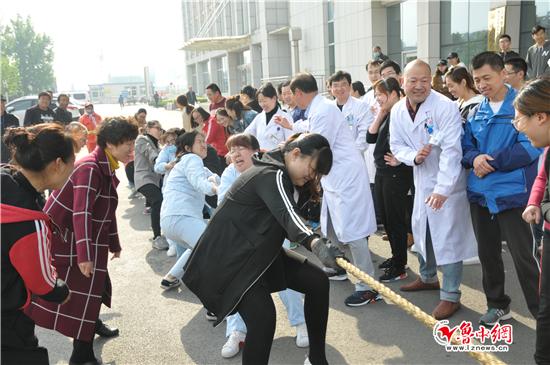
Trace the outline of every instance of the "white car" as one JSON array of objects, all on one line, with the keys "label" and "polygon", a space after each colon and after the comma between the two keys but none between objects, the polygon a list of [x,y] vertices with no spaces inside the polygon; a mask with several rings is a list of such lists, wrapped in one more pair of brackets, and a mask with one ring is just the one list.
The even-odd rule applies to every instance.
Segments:
[{"label": "white car", "polygon": [[[19,119],[20,126],[23,126],[26,110],[38,104],[38,99],[36,95],[26,96],[14,100],[6,104],[6,112],[13,114]],[[72,121],[78,121],[82,113],[77,105],[70,100],[67,110],[72,113]],[[57,108],[57,100],[54,96],[52,102]]]}]

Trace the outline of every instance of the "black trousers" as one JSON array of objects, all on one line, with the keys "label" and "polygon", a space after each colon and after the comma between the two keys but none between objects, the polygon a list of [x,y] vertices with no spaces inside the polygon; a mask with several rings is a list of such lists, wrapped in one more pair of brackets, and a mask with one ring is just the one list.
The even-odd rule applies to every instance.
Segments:
[{"label": "black trousers", "polygon": [[543,237],[542,270],[540,284],[540,299],[536,330],[536,350],[534,358],[537,364],[542,365],[542,364],[546,365],[550,364],[550,232],[545,230]]},{"label": "black trousers", "polygon": [[48,352],[46,348],[38,346],[38,340],[35,335],[34,331],[35,327],[33,320],[28,317],[21,311],[17,310],[10,313],[2,313],[2,318],[1,337],[2,341],[1,352],[1,365],[49,365]]},{"label": "black trousers", "polygon": [[477,241],[479,258],[482,266],[482,281],[488,307],[492,308],[505,309],[510,305],[511,300],[509,296],[505,294],[505,276],[502,258],[502,239],[505,238],[512,257],[521,287],[530,312],[536,319],[539,308],[538,286],[540,273],[536,255],[536,248],[529,224],[522,219],[522,208],[509,209],[494,215],[490,213],[488,209],[472,202],[470,206],[473,226]]},{"label": "black trousers", "polygon": [[128,162],[125,166],[125,172],[128,180],[131,185],[134,185],[134,161],[130,161],[132,162]]},{"label": "black trousers", "polygon": [[396,265],[404,267],[407,263],[407,234],[409,229],[410,219],[408,215],[409,198],[407,195],[413,182],[412,170],[411,173],[383,174],[377,172],[375,179],[375,191],[382,219],[383,224],[391,246],[393,260]]},{"label": "black trousers", "polygon": [[160,212],[163,199],[162,193],[160,188],[153,184],[147,184],[137,189],[143,195],[144,195],[151,208],[151,224],[154,235],[155,238],[161,235],[160,220]]},{"label": "black trousers", "polygon": [[[307,261],[303,262],[296,259],[283,255],[283,261],[284,273],[288,288],[305,294],[304,311],[310,346],[308,355],[312,364],[328,364],[325,355],[325,343],[329,304],[329,282],[327,277],[321,269]],[[275,307],[269,290],[262,283],[261,278],[249,290],[244,296],[237,308],[247,327],[247,333],[243,353],[242,364],[268,364],[270,352],[275,331],[276,317]]]}]

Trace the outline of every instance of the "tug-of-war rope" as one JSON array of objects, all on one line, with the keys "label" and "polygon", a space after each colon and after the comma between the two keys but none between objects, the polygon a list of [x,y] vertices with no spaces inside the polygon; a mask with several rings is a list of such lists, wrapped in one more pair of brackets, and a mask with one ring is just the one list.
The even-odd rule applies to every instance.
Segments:
[{"label": "tug-of-war rope", "polygon": [[[381,294],[385,299],[389,300],[431,329],[439,322],[433,317],[429,315],[421,309],[376,280],[347,261],[341,258],[336,259],[338,265],[357,278],[367,284],[374,290]],[[506,364],[490,353],[476,352],[471,351],[467,353],[482,364],[489,365],[499,365]],[[454,336],[450,341],[455,345],[462,345]]]}]

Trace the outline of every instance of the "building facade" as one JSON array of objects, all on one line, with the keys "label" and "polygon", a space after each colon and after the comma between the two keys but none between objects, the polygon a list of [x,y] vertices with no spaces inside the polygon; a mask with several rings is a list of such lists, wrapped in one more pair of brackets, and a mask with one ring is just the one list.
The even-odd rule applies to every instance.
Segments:
[{"label": "building facade", "polygon": [[409,0],[403,1],[367,1],[325,0],[311,1],[289,0],[272,1],[242,0],[210,0],[196,1],[182,0],[183,28],[188,83],[201,94],[208,83],[216,82],[225,94],[236,94],[243,85],[250,84],[258,86],[267,81],[279,82],[300,71],[311,72],[323,87],[327,76],[340,69],[350,72],[354,80],[368,81],[365,66],[372,56],[372,48],[378,44],[388,56],[403,66],[412,59],[421,58],[434,66],[440,58],[445,58],[450,51],[458,52],[460,57],[466,64],[476,53],[486,50],[497,50],[498,36],[504,32],[512,36],[512,48],[524,56],[532,42],[530,30],[536,23],[550,28],[550,2],[546,0],[527,1],[507,0],[462,0],[440,1]]},{"label": "building facade", "polygon": [[89,85],[89,90],[91,101],[95,103],[118,103],[119,96],[123,94],[125,101],[137,102],[147,100],[149,99],[148,95],[151,95],[151,91],[146,90],[148,85],[150,90],[154,89],[152,83],[147,84],[143,78],[139,76],[131,76],[129,77],[110,77],[107,83]]}]

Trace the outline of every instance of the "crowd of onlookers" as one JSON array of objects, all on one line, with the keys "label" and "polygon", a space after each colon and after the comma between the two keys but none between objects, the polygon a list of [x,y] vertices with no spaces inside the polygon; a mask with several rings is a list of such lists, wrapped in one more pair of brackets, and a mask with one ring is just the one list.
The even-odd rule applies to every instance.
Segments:
[{"label": "crowd of onlookers", "polygon": [[[320,133],[328,139],[337,162],[361,178],[352,182],[345,176],[327,176],[322,182],[323,202],[297,201],[302,216],[313,229],[322,228],[322,234],[349,247],[354,264],[370,275],[375,274],[366,236],[380,228],[391,247],[391,256],[380,265],[382,283],[407,279],[407,249],[417,253],[421,276],[399,288],[403,291],[440,290],[440,302],[431,314],[437,319],[447,319],[460,309],[460,289],[464,264],[481,264],[487,309],[478,322],[489,327],[511,317],[510,298],[505,292],[504,269],[501,250],[504,241],[509,249],[530,313],[538,319],[536,361],[541,364],[550,362],[548,351],[550,279],[541,255],[547,232],[543,226],[547,218],[544,206],[548,165],[536,132],[526,121],[538,117],[538,129],[550,116],[548,105],[537,104],[539,94],[549,93],[543,77],[550,75],[550,45],[543,27],[535,26],[531,32],[535,43],[524,58],[511,50],[511,36],[500,35],[500,53],[484,52],[477,55],[466,66],[455,51],[439,61],[433,74],[429,65],[417,59],[403,69],[377,48],[367,66],[369,88],[343,70],[330,75],[326,84],[333,110],[319,104],[315,79],[305,73],[276,85],[244,86],[239,94],[225,97],[214,82],[205,87],[209,107],[199,106],[194,90],[177,97],[176,104],[183,114],[181,127],[164,130],[160,121],[147,119],[147,110],[142,108],[129,118],[102,118],[88,102],[79,122],[71,122],[67,95],[59,94],[57,107],[51,108],[52,93],[40,92],[37,105],[26,112],[24,126],[29,127],[25,143],[13,137],[20,121],[7,112],[2,98],[2,136],[9,135],[9,143],[2,142],[2,163],[13,160],[20,165],[22,157],[15,152],[34,142],[33,126],[55,122],[73,137],[76,153],[85,146],[89,154],[85,163],[107,169],[100,174],[78,165],[78,179],[71,177],[70,189],[86,189],[81,196],[87,207],[93,192],[104,199],[102,222],[115,223],[110,197],[116,196],[115,170],[122,162],[132,191],[128,199],[144,198],[144,214],[150,215],[152,247],[178,259],[159,284],[166,290],[179,287],[187,261],[211,217],[238,176],[253,165],[253,159],[284,144],[300,133]],[[291,326],[296,327],[296,346],[307,347],[309,343],[301,294],[289,289],[280,292]],[[95,214],[83,208],[66,186],[52,185],[45,212]],[[227,342],[222,349],[223,358],[237,355],[246,337],[246,325],[237,313],[227,318]],[[352,308],[381,300],[380,294],[361,281],[344,303]],[[88,339],[69,330],[62,332],[75,339],[74,364],[94,356]],[[78,270],[85,276],[101,266],[91,264],[95,255],[78,251]],[[110,336],[113,332],[98,320],[99,308],[89,331]],[[354,237],[356,215],[365,215],[363,226],[371,226],[362,237]],[[324,269],[330,280],[347,280],[345,270]],[[117,236],[115,244],[109,242],[111,253],[121,255]],[[82,240],[91,240],[91,232],[81,232]],[[364,205],[354,195],[369,195]],[[286,241],[285,248],[292,249],[296,244]],[[216,320],[215,314],[207,312],[207,319]],[[437,268],[444,274],[440,285]],[[346,128],[339,130],[339,117]],[[108,234],[116,236],[116,226]],[[67,278],[76,273],[68,269]]]}]

